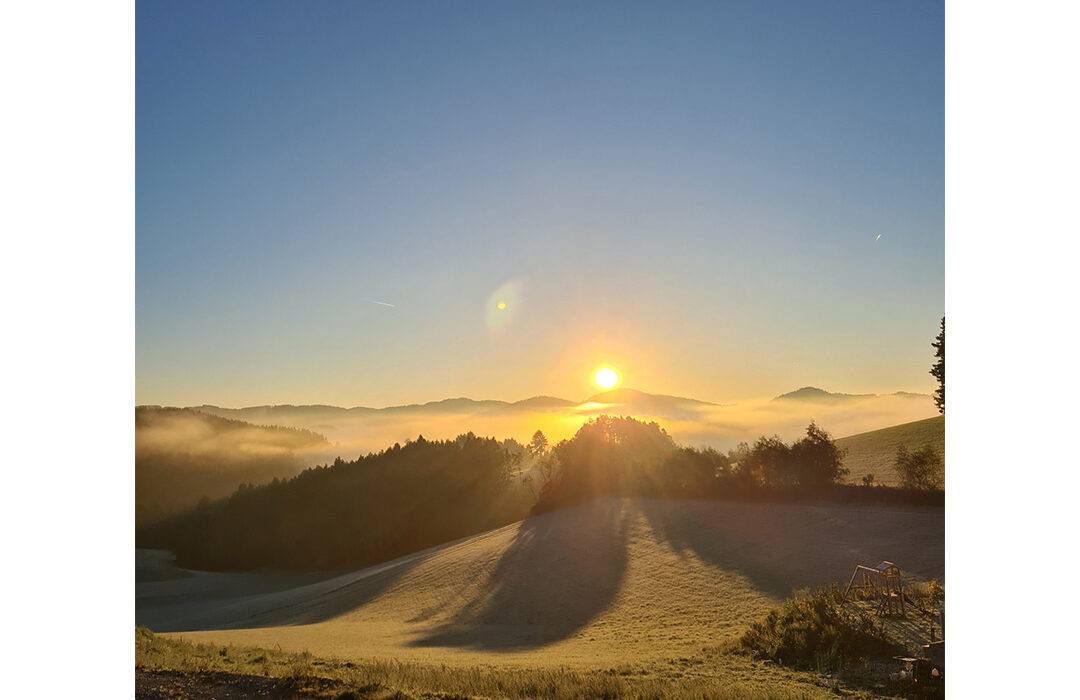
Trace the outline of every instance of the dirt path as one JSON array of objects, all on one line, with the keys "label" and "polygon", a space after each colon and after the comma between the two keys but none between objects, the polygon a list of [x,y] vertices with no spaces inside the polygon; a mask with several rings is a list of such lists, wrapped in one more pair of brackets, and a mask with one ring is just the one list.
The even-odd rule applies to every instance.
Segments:
[{"label": "dirt path", "polygon": [[[135,700],[174,700],[179,697],[188,700],[220,700],[246,698],[263,698],[273,700],[287,700],[303,698],[338,697],[345,687],[342,683],[327,679],[306,679],[300,682],[287,678],[271,678],[259,676],[216,672],[154,671],[136,668],[135,679]],[[355,694],[347,697],[363,697]]]}]

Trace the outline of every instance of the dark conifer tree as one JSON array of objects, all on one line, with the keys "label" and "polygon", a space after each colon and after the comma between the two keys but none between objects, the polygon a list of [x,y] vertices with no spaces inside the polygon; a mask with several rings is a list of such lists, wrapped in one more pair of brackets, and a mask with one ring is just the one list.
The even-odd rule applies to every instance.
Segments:
[{"label": "dark conifer tree", "polygon": [[930,373],[939,381],[939,388],[935,391],[934,400],[939,410],[943,415],[945,408],[945,319],[943,315],[941,322],[941,332],[937,337],[935,342],[931,344],[936,350],[935,356],[937,360],[930,370]]}]

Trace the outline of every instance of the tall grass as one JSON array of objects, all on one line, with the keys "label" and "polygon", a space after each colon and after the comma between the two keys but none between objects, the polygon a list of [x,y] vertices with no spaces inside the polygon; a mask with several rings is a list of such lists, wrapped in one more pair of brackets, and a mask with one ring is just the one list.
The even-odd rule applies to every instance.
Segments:
[{"label": "tall grass", "polygon": [[[697,698],[705,700],[768,699],[790,700],[835,697],[834,685],[809,675],[739,661],[737,657],[723,655],[702,661],[694,671],[684,667],[664,674],[627,666],[602,670],[578,670],[566,668],[458,667],[390,661],[347,661],[259,648],[196,644],[158,636],[144,628],[136,628],[136,666],[148,670],[174,670],[192,672],[222,671],[292,679],[298,688],[308,688],[307,697],[362,698],[551,698],[556,700],[576,698],[621,699]],[[707,664],[719,664],[718,675],[707,675]],[[333,688],[327,689],[323,678],[339,682]],[[859,690],[852,697],[874,697]]]}]

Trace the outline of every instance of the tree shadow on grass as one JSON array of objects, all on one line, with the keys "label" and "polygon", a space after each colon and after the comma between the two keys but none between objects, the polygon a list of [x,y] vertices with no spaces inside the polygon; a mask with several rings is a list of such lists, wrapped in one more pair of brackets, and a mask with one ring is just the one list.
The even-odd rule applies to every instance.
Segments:
[{"label": "tree shadow on grass", "polygon": [[569,638],[610,606],[620,589],[627,568],[626,517],[622,504],[614,499],[601,499],[523,521],[513,543],[501,557],[490,577],[491,593],[467,603],[450,621],[410,644],[414,646],[458,647],[492,651],[506,651],[534,649]]},{"label": "tree shadow on grass", "polygon": [[639,500],[636,505],[657,537],[668,544],[675,552],[683,556],[692,555],[701,561],[722,570],[738,574],[748,579],[755,588],[775,597],[783,597],[791,592],[790,580],[776,567],[776,555],[760,549],[754,542],[735,536],[725,528],[709,521],[699,513],[692,502]]},{"label": "tree shadow on grass", "polygon": [[756,588],[776,598],[788,597],[794,589],[846,582],[855,564],[874,564],[886,558],[902,564],[907,572],[919,578],[944,577],[943,521],[931,510],[825,504],[787,504],[641,500],[636,503],[658,537],[680,554],[691,553],[704,563],[745,576]]}]

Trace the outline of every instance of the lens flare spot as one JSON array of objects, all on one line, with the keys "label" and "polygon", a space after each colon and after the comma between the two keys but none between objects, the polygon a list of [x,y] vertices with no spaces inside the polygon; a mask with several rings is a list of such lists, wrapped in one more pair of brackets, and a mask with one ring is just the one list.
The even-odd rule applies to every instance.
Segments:
[{"label": "lens flare spot", "polygon": [[483,311],[488,332],[491,338],[498,338],[508,333],[515,320],[524,310],[522,293],[523,283],[519,280],[509,280],[493,290],[483,303]]},{"label": "lens flare spot", "polygon": [[619,376],[612,368],[605,367],[598,370],[595,374],[593,378],[594,383],[599,387],[605,389],[610,389],[616,386],[619,381]]}]

